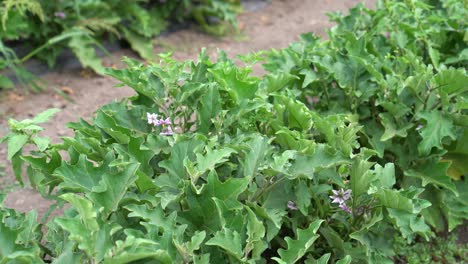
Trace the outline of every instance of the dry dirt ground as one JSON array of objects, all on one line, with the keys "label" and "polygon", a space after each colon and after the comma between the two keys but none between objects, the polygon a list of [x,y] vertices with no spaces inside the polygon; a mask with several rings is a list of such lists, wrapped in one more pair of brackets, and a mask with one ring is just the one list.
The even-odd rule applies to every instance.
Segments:
[{"label": "dry dirt ground", "polygon": [[[214,54],[218,48],[226,51],[230,56],[263,50],[284,48],[290,43],[297,40],[301,33],[312,32],[325,37],[326,30],[332,26],[325,13],[332,11],[345,11],[362,1],[354,0],[267,0],[264,5],[247,7],[248,10],[239,16],[239,25],[242,31],[242,40],[237,37],[218,38],[207,35],[194,29],[185,29],[155,39],[155,52],[158,53],[170,50],[174,52],[174,57],[179,60],[194,59],[202,47],[206,47],[210,54]],[[92,116],[94,111],[104,104],[132,95],[132,90],[128,88],[114,88],[116,81],[109,77],[86,74],[79,68],[62,70],[57,70],[40,77],[46,81],[49,88],[44,92],[37,94],[21,94],[21,89],[17,89],[13,92],[0,92],[0,137],[7,133],[7,119],[11,117],[18,119],[28,118],[50,107],[62,109],[50,122],[45,124],[45,134],[57,142],[61,136],[72,136],[72,131],[66,128],[66,123],[76,120],[80,117],[88,118]],[[41,215],[46,211],[50,204],[44,200],[32,188],[18,188],[13,185],[14,181],[9,164],[6,160],[6,145],[2,144],[0,148],[0,166],[5,165],[4,177],[0,177],[0,189],[11,188],[12,192],[8,195],[5,205],[23,211],[34,209]],[[119,50],[104,60],[107,65],[118,64],[122,55],[135,56],[130,50]],[[53,86],[69,93],[73,102],[67,101],[53,90]],[[371,6],[375,0],[367,0],[366,5]]]}]

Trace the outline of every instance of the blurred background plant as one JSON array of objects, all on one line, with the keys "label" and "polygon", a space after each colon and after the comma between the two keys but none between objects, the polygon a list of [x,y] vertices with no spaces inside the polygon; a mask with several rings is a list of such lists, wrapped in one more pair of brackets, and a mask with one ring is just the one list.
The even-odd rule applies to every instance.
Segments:
[{"label": "blurred background plant", "polygon": [[[0,89],[10,89],[14,87],[15,80],[22,86],[26,86],[37,92],[42,86],[35,76],[22,67],[23,63],[34,57],[46,62],[49,67],[55,66],[59,55],[66,49],[70,49],[84,67],[88,67],[100,75],[104,72],[101,59],[98,55],[97,50],[107,53],[103,45],[104,41],[123,40],[144,59],[151,61],[153,57],[153,50],[152,39],[163,31],[172,22],[180,22],[188,20],[192,20],[198,23],[202,29],[211,34],[222,35],[228,30],[236,26],[236,16],[242,9],[239,0],[173,0],[169,1],[157,0],[141,0],[137,1],[129,0],[98,0],[82,1],[74,0],[70,1],[50,0],[45,1],[31,0],[2,0],[0,6]],[[5,75],[5,69],[9,69],[11,74]]]}]

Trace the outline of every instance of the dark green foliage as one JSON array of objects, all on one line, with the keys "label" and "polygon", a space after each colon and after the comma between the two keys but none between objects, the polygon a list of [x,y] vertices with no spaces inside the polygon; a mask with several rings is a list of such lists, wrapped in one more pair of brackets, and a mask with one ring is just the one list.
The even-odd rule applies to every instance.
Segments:
[{"label": "dark green foliage", "polygon": [[468,245],[457,243],[457,236],[455,233],[445,237],[437,237],[429,242],[420,241],[409,245],[402,238],[397,238],[394,245],[396,254],[395,261],[398,263],[407,263],[411,264],[428,263],[464,263],[468,261]]},{"label": "dark green foliage", "polygon": [[[269,52],[264,66],[271,72],[262,77],[251,76],[251,66],[263,58],[260,54],[243,57],[246,66],[239,67],[221,51],[214,63],[202,51],[197,62],[178,62],[163,54],[160,63],[147,65],[125,58],[128,68],[120,70],[108,69],[107,73],[135,90],[135,96],[101,107],[90,121],[80,120],[69,125],[76,135],[54,144],[36,135],[41,129],[38,125],[51,117],[55,110],[50,110],[31,120],[10,121],[12,132],[5,137],[18,179],[21,180],[21,165],[25,163],[30,183],[47,198],[71,205],[62,216],[53,218],[47,223],[48,231],[39,239],[41,232],[29,219],[35,215],[24,215],[2,208],[3,219],[0,226],[8,226],[8,232],[0,233],[0,239],[16,238],[8,245],[21,251],[6,250],[0,257],[15,261],[45,259],[71,263],[237,263],[390,263],[401,258],[401,247],[425,240],[429,242],[437,231],[452,230],[467,218],[466,158],[467,154],[467,96],[465,60],[457,59],[465,40],[457,34],[464,26],[459,16],[464,10],[445,8],[443,4],[434,9],[420,1],[382,2],[376,12],[358,6],[347,16],[333,15],[338,25],[332,29],[329,41],[322,41],[308,34],[285,50]],[[171,136],[161,135],[162,127],[148,124],[147,112],[170,118],[175,134]],[[446,37],[439,39],[425,34],[427,19]],[[24,144],[35,144],[39,150],[26,155],[22,153]],[[415,40],[406,48],[397,46],[403,39]],[[24,242],[24,230],[37,235]],[[352,191],[346,199],[341,187]],[[340,207],[331,200],[343,201]]]},{"label": "dark green foliage", "polygon": [[[464,177],[468,174],[468,148],[466,144],[468,137],[468,109],[466,104],[468,97],[467,52],[466,23],[467,8],[458,1],[442,1],[433,1],[435,8],[424,1],[380,1],[376,12],[359,6],[352,9],[349,16],[330,15],[339,24],[330,31],[330,40],[323,42],[311,35],[304,35],[301,42],[292,44],[289,48],[271,53],[266,68],[276,76],[293,76],[284,88],[320,115],[335,113],[351,114],[362,128],[359,133],[359,146],[374,150],[376,155],[373,160],[383,165],[388,162],[394,163],[398,186],[406,188],[410,186],[427,187],[422,195],[430,199],[432,206],[421,212],[436,230],[443,230],[445,220],[452,231],[466,216],[467,208],[465,192],[466,186]],[[456,201],[460,206],[446,207]]]},{"label": "dark green foliage", "polygon": [[[21,81],[30,82],[32,77],[21,69],[21,64],[33,56],[45,60],[50,66],[54,66],[58,57],[65,48],[71,49],[83,66],[89,67],[97,73],[104,74],[104,69],[101,63],[101,59],[97,56],[96,49],[104,50],[102,45],[104,39],[124,39],[143,58],[150,61],[154,59],[152,40],[172,21],[177,20],[193,19],[201,24],[203,29],[214,34],[222,34],[226,31],[228,24],[236,25],[235,15],[240,12],[241,8],[238,0],[216,0],[196,1],[174,0],[167,1],[151,0],[123,0],[62,1],[50,0],[46,1],[30,0],[3,0],[0,4],[1,23],[0,30],[0,69],[8,68],[13,69]],[[15,45],[14,41],[23,41],[28,44],[30,52],[22,58],[17,58],[7,44]],[[11,88],[13,85],[7,77],[0,75],[0,88]],[[217,18],[219,23],[207,23],[208,18]]]}]

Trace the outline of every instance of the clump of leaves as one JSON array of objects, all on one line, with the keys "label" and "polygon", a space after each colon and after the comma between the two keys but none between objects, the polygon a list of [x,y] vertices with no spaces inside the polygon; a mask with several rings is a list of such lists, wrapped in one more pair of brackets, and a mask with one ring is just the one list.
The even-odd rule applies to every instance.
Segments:
[{"label": "clump of leaves", "polygon": [[[154,59],[152,39],[165,29],[168,23],[176,19],[193,19],[201,24],[203,29],[214,34],[223,34],[228,25],[236,25],[235,16],[241,11],[240,2],[235,0],[185,1],[180,0],[162,1],[117,1],[113,0],[68,1],[4,0],[0,6],[1,21],[0,34],[0,69],[11,68],[20,80],[30,84],[32,78],[20,65],[32,57],[36,57],[44,60],[52,67],[56,62],[57,58],[65,48],[71,49],[84,67],[88,67],[100,74],[105,73],[96,49],[105,50],[102,44],[105,39],[123,39],[143,58],[150,61]],[[7,47],[19,41],[27,41],[31,50],[21,58],[17,58],[14,52]],[[5,76],[0,75],[0,89],[13,87],[11,80]],[[216,23],[208,23],[216,17]],[[37,90],[38,86],[33,86]]]},{"label": "clump of leaves", "polygon": [[421,241],[410,245],[407,244],[405,240],[397,237],[396,242],[394,245],[395,249],[398,253],[394,260],[398,263],[465,263],[468,259],[468,246],[465,244],[461,244],[457,243],[457,236],[455,232],[446,237],[435,237],[432,241],[428,242]]},{"label": "clump of leaves", "polygon": [[[50,221],[41,246],[34,258],[66,259],[72,263],[85,261],[108,262],[153,259],[166,263],[182,262],[221,263],[252,262],[273,259],[279,263],[312,262],[316,259],[348,262],[371,258],[383,261],[394,254],[388,241],[378,239],[378,232],[395,233],[401,224],[416,234],[429,237],[431,232],[418,212],[431,204],[417,197],[423,188],[395,189],[394,164],[382,166],[370,161],[374,154],[370,150],[358,148],[358,134],[361,129],[350,115],[333,114],[325,118],[286,94],[271,91],[270,80],[250,76],[250,67],[239,68],[222,53],[214,64],[202,52],[198,62],[177,62],[164,55],[161,64],[146,66],[127,58],[128,69],[108,70],[110,74],[136,90],[136,95],[126,100],[101,107],[91,122],[81,121],[69,125],[75,132],[74,138],[64,137],[60,144],[43,144],[41,149],[28,155],[19,154],[24,144],[35,143],[36,133],[27,129],[52,114],[51,110],[32,120],[10,121],[16,129],[7,136],[12,160],[26,161],[28,178],[32,185],[46,197],[72,205],[63,215]],[[172,136],[161,134],[160,126],[155,126],[154,114],[167,117],[175,132]],[[348,211],[331,203],[332,189],[349,188],[340,204],[347,203]],[[70,159],[62,160],[64,150]],[[28,258],[29,254],[13,256]]]},{"label": "clump of leaves", "polygon": [[350,10],[350,16],[335,14],[330,16],[339,24],[330,31],[328,41],[323,42],[311,35],[304,35],[301,42],[292,44],[289,48],[271,53],[266,68],[285,84],[284,89],[292,90],[292,94],[322,115],[333,113],[352,114],[362,128],[359,133],[359,145],[374,150],[377,155],[373,160],[382,164],[388,162],[394,163],[398,186],[406,188],[410,186],[425,187],[423,196],[431,202],[432,206],[422,211],[428,223],[438,231],[444,230],[446,221],[450,231],[462,223],[467,214],[466,177],[468,170],[465,162],[468,158],[468,109],[466,103],[468,99],[468,85],[465,29],[467,22],[461,19],[466,13],[466,8],[455,1],[379,1],[379,10],[369,10],[360,5]]},{"label": "clump of leaves", "polygon": [[[147,65],[125,58],[128,68],[120,70],[109,69],[107,73],[136,91],[132,97],[101,107],[90,121],[80,120],[69,125],[76,135],[64,138],[57,144],[34,142],[38,131],[29,127],[50,117],[51,111],[40,114],[42,118],[22,121],[11,120],[13,130],[6,138],[13,163],[25,163],[28,181],[47,198],[57,200],[57,205],[70,204],[63,215],[46,222],[47,231],[27,223],[26,216],[2,208],[2,224],[8,232],[0,232],[0,242],[9,233],[14,240],[9,244],[19,249],[2,252],[0,257],[16,261],[46,259],[76,263],[128,263],[134,261],[172,263],[338,263],[392,263],[396,254],[394,237],[409,244],[422,239],[429,241],[447,219],[450,231],[466,218],[466,180],[450,154],[466,155],[466,124],[456,121],[467,119],[463,101],[466,96],[465,82],[466,74],[463,68],[448,68],[442,58],[437,68],[432,65],[433,60],[411,49],[394,52],[391,39],[375,33],[397,19],[385,7],[372,12],[359,6],[346,17],[337,17],[338,27],[331,31],[329,41],[322,42],[308,34],[288,49],[271,53],[264,66],[272,72],[258,78],[251,74],[252,66],[263,58],[259,53],[243,57],[244,66],[239,66],[221,51],[214,63],[202,52],[197,61],[177,62],[168,55],[161,55],[161,63]],[[38,151],[22,154],[23,145],[32,143],[38,146]],[[18,239],[24,230],[42,237],[28,236],[31,240]],[[450,178],[449,168],[456,168],[459,177]],[[397,24],[391,30],[396,32],[408,26]]]}]

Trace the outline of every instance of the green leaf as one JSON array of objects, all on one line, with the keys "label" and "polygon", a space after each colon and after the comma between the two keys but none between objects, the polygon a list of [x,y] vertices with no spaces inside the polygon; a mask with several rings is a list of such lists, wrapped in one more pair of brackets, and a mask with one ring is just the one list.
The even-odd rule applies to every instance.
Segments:
[{"label": "green leaf", "polygon": [[[409,191],[399,191],[387,189],[381,189],[377,194],[378,197],[383,206],[389,208],[396,209],[410,213],[417,214],[423,209],[432,205],[427,201],[413,198],[411,195],[416,195]],[[417,194],[421,192],[422,190],[414,192]]]},{"label": "green leaf", "polygon": [[29,136],[25,134],[19,134],[13,133],[8,139],[8,144],[7,160],[11,160],[16,153],[20,152],[24,145],[28,142],[29,138]]},{"label": "green leaf", "polygon": [[245,207],[247,211],[248,215],[247,234],[248,237],[244,251],[246,256],[253,252],[250,259],[257,260],[261,259],[261,254],[268,248],[267,243],[263,239],[266,233],[265,228],[262,222],[258,220],[255,214],[249,207]]},{"label": "green leaf", "polygon": [[188,243],[187,244],[187,249],[191,252],[195,251],[200,249],[200,247],[206,236],[206,232],[204,231],[198,231],[191,237],[191,241]]},{"label": "green leaf", "polygon": [[330,258],[331,254],[332,253],[329,253],[325,254],[318,259],[317,260],[313,259],[307,259],[305,262],[305,264],[327,264]]},{"label": "green leaf", "polygon": [[402,195],[398,192],[394,190],[392,190],[382,189],[378,194],[379,199],[383,206],[387,207],[388,208],[393,208],[405,211],[412,213],[414,212],[414,208],[412,203],[410,199]]},{"label": "green leaf", "polygon": [[93,206],[92,202],[83,197],[76,194],[71,193],[67,193],[60,196],[60,198],[68,202],[77,210],[84,225],[88,231],[95,231],[99,230],[99,226],[97,220],[97,214],[95,209]]},{"label": "green leaf", "polygon": [[221,63],[215,68],[207,69],[213,76],[216,81],[227,91],[229,92],[234,99],[238,102],[248,99],[252,99],[255,95],[258,88],[257,82],[257,78],[252,76],[248,76],[248,71],[245,71],[245,69],[238,69],[234,64],[230,63]]},{"label": "green leaf", "polygon": [[114,222],[104,224],[101,222],[97,230],[88,229],[85,223],[83,223],[78,215],[72,218],[67,216],[63,217],[54,218],[56,224],[68,232],[68,240],[75,242],[77,247],[84,252],[85,252],[89,259],[91,259],[95,262],[101,262],[107,250],[111,248],[113,243],[113,234],[122,228],[121,226]]},{"label": "green leaf", "polygon": [[215,233],[214,237],[209,240],[205,243],[207,245],[216,246],[221,248],[225,250],[229,255],[234,256],[237,260],[241,261],[242,255],[243,257],[242,244],[240,234],[236,231],[231,230],[227,228],[223,228],[222,230]]},{"label": "green leaf", "polygon": [[388,163],[384,165],[386,166],[384,167],[383,168],[380,164],[376,164],[374,167],[374,172],[376,180],[377,181],[379,182],[378,187],[391,188],[392,188],[395,183],[396,183],[395,174],[395,165],[392,163]]},{"label": "green leaf", "polygon": [[200,104],[198,111],[198,118],[199,124],[197,129],[201,133],[208,133],[213,122],[211,120],[216,117],[221,110],[221,101],[218,89],[213,86],[208,86],[206,91],[201,99]]},{"label": "green leaf", "polygon": [[178,231],[176,225],[177,212],[175,211],[167,215],[159,205],[155,206],[151,206],[146,204],[131,204],[124,207],[131,212],[127,217],[138,217],[144,220],[139,222],[146,230],[145,238],[150,239],[159,243],[159,248],[167,251],[171,258],[175,259],[177,255],[177,249],[175,244],[182,239],[177,234],[184,231]]},{"label": "green leaf", "polygon": [[258,168],[264,160],[269,147],[268,138],[257,135],[247,143],[250,148],[250,150],[245,157],[243,173],[245,177],[251,178],[256,176],[257,170]]},{"label": "green leaf", "polygon": [[187,175],[186,170],[184,166],[184,159],[188,158],[190,160],[195,160],[195,155],[193,150],[203,143],[197,140],[192,140],[190,141],[185,141],[179,142],[174,145],[171,150],[171,156],[167,159],[160,162],[159,165],[161,167],[167,169],[168,173],[175,177],[184,179]]},{"label": "green leaf", "polygon": [[96,73],[103,74],[105,73],[104,67],[102,65],[102,61],[97,55],[95,49],[96,41],[92,38],[88,36],[73,36],[70,40],[68,45],[77,57],[83,66],[88,67],[95,71]]},{"label": "green leaf", "polygon": [[193,258],[194,264],[210,264],[210,254],[205,254],[201,255],[195,256],[194,260]]},{"label": "green leaf", "polygon": [[441,90],[445,92],[449,95],[462,93],[468,90],[468,77],[466,74],[466,72],[460,69],[455,69],[451,68],[451,69],[442,70],[437,74],[433,77],[435,83]]},{"label": "green leaf", "polygon": [[220,181],[215,171],[211,171],[208,176],[206,184],[202,186],[201,190],[197,190],[191,186],[187,186],[186,194],[187,196],[187,203],[189,210],[185,210],[181,215],[192,222],[192,223],[200,228],[207,226],[214,229],[217,225],[221,229],[221,223],[219,217],[215,217],[218,210],[213,198],[216,198],[221,201],[224,202],[229,209],[238,208],[238,209],[242,208],[242,204],[238,200],[238,196],[246,190],[250,182],[250,179],[246,177],[242,178],[236,178],[230,177],[224,182]]},{"label": "green leaf", "polygon": [[132,236],[127,236],[124,241],[120,240],[116,241],[115,246],[109,250],[109,254],[104,259],[103,264],[124,264],[146,259],[152,259],[160,263],[169,264],[174,262],[169,255],[165,250],[158,248],[160,247],[157,242],[142,238],[136,238]]},{"label": "green leaf", "polygon": [[282,209],[276,208],[266,208],[256,205],[252,208],[255,210],[256,215],[262,218],[266,222],[267,230],[267,235],[266,237],[267,241],[271,241],[278,233],[278,232],[281,228],[283,223],[283,217],[288,213]]},{"label": "green leaf", "polygon": [[152,39],[141,35],[127,28],[123,27],[122,29],[125,38],[128,42],[133,50],[134,50],[143,58],[150,61],[153,61],[154,57],[153,45],[152,44]]},{"label": "green leaf", "polygon": [[336,255],[338,257],[342,256],[345,254],[344,243],[343,239],[340,235],[340,234],[336,232],[333,228],[329,227],[321,227],[319,230],[320,235],[323,237]]},{"label": "green leaf", "polygon": [[447,176],[448,176],[453,180],[460,180],[463,175],[468,175],[468,164],[466,161],[468,160],[468,156],[467,154],[455,153],[450,153],[446,154],[441,162],[450,163],[450,165],[447,171]]},{"label": "green leaf", "polygon": [[447,162],[437,162],[436,160],[432,159],[418,166],[411,170],[406,171],[405,175],[412,177],[416,177],[421,179],[423,187],[429,184],[433,184],[447,189],[453,192],[457,197],[458,194],[455,186],[451,179],[447,174],[447,171],[451,164]]},{"label": "green leaf", "polygon": [[302,69],[299,73],[302,75],[304,75],[304,80],[302,86],[302,88],[304,88],[308,86],[310,84],[317,80],[319,80],[319,78],[316,72],[311,69],[304,68],[306,69]]},{"label": "green leaf", "polygon": [[61,188],[65,189],[69,189],[85,193],[91,193],[93,189],[97,187],[102,178],[102,176],[106,171],[105,166],[98,167],[94,167],[91,162],[87,161],[85,155],[80,155],[78,160],[76,164],[68,164],[64,162],[61,166],[54,171],[54,175],[63,179],[63,183],[59,184]]},{"label": "green leaf", "polygon": [[350,264],[352,259],[350,255],[347,255],[346,257],[342,259],[337,261],[336,264]]},{"label": "green leaf", "polygon": [[10,209],[6,209],[0,206],[0,259],[1,263],[44,263],[41,257],[41,251],[38,244],[40,237],[38,231],[40,227],[37,218],[37,213],[33,211],[26,214],[21,214]]},{"label": "green leaf", "polygon": [[137,179],[136,172],[140,164],[130,164],[121,169],[105,173],[102,175],[102,179],[99,184],[98,188],[92,188],[94,189],[92,193],[88,194],[91,199],[97,204],[103,207],[106,216],[117,210],[121,201],[126,193],[127,193],[127,189],[131,188],[136,179]]},{"label": "green leaf", "polygon": [[349,160],[343,156],[341,152],[338,152],[333,148],[325,144],[317,144],[314,149],[313,154],[307,155],[296,155],[296,159],[292,164],[290,170],[291,178],[293,179],[302,176],[309,178],[313,178],[316,170],[327,168],[335,166],[346,163]]},{"label": "green leaf", "polygon": [[54,175],[60,177],[63,181],[59,186],[64,189],[67,189],[84,193],[89,198],[97,205],[104,207],[105,213],[109,214],[117,209],[120,201],[125,194],[127,189],[131,187],[134,182],[137,178],[136,174],[139,164],[135,163],[127,165],[123,169],[107,167],[111,158],[112,159],[113,153],[109,153],[106,157],[106,163],[98,167],[94,167],[92,163],[86,160],[85,155],[80,155],[78,162],[72,165],[64,163],[54,171]]},{"label": "green leaf", "polygon": [[14,88],[14,84],[9,78],[5,76],[0,74],[0,88],[3,89],[10,89]]},{"label": "green leaf", "polygon": [[31,121],[31,123],[36,124],[38,124],[46,122],[50,120],[56,113],[60,111],[61,110],[56,108],[52,108],[44,111],[35,116]]},{"label": "green leaf", "polygon": [[288,246],[287,250],[283,249],[279,249],[278,252],[280,258],[276,257],[271,258],[281,264],[291,264],[295,263],[301,259],[319,236],[315,234],[324,220],[316,220],[311,223],[307,229],[297,229],[297,239],[295,240],[289,237],[286,237],[285,240]]},{"label": "green leaf", "polygon": [[286,121],[289,128],[296,128],[301,129],[307,131],[312,127],[312,116],[309,110],[304,103],[298,101],[286,96],[276,96],[280,99],[280,103],[285,106],[286,113],[287,119]]},{"label": "green leaf", "polygon": [[441,209],[448,223],[448,229],[450,232],[458,226],[463,224],[466,220],[466,216],[468,215],[468,182],[465,178],[463,181],[459,181],[455,182],[457,188],[457,192],[460,194],[457,198],[452,192],[444,191],[441,192],[442,196],[442,205]]},{"label": "green leaf", "polygon": [[50,143],[50,138],[46,137],[33,137],[32,139],[33,141],[36,145],[40,151],[45,151],[49,145]]},{"label": "green leaf", "polygon": [[290,82],[298,78],[297,76],[284,72],[280,72],[278,73],[270,74],[266,75],[262,83],[264,87],[268,92],[269,93],[273,93],[287,87]]},{"label": "green leaf", "polygon": [[371,173],[370,169],[374,163],[366,161],[361,158],[356,158],[351,166],[350,173],[350,184],[352,191],[352,196],[356,199],[361,195],[367,192],[371,184],[375,178],[375,175]]},{"label": "green leaf", "polygon": [[420,131],[422,139],[418,146],[418,150],[421,155],[429,155],[433,147],[435,147],[439,149],[443,149],[442,140],[447,137],[453,140],[457,139],[454,133],[453,121],[448,117],[444,116],[441,112],[435,111],[429,112],[421,112],[417,114],[417,117],[426,121],[426,123]]},{"label": "green leaf", "polygon": [[308,186],[307,185],[306,181],[302,180],[299,180],[295,186],[296,204],[301,213],[305,216],[309,215],[308,214],[308,208],[311,204],[312,198],[311,192]]},{"label": "green leaf", "polygon": [[205,155],[198,153],[196,155],[196,163],[197,161],[196,170],[196,174],[192,175],[192,181],[195,183],[199,176],[209,171],[213,171],[216,165],[222,163],[226,162],[231,154],[236,152],[233,149],[226,147],[212,150],[209,146],[205,147],[206,151]]},{"label": "green leaf", "polygon": [[148,231],[153,230],[148,226],[151,225],[160,228],[165,232],[172,233],[175,229],[175,221],[177,213],[173,211],[170,215],[166,215],[162,208],[160,207],[151,208],[150,206],[143,204],[139,205],[135,204],[131,204],[124,207],[131,212],[127,217],[138,217],[143,219],[150,225],[144,225]]},{"label": "green leaf", "polygon": [[424,237],[428,242],[430,234],[432,233],[429,226],[425,222],[423,218],[413,213],[407,212],[402,210],[387,208],[388,213],[390,218],[394,220],[397,227],[400,231],[403,237],[409,242],[417,235]]},{"label": "green leaf", "polygon": [[392,115],[388,113],[380,113],[379,116],[381,120],[383,127],[384,125],[385,130],[384,134],[381,136],[380,140],[382,141],[386,141],[391,139],[395,137],[403,137],[403,138],[407,136],[407,131],[412,125],[410,124],[402,128],[398,128]]}]

